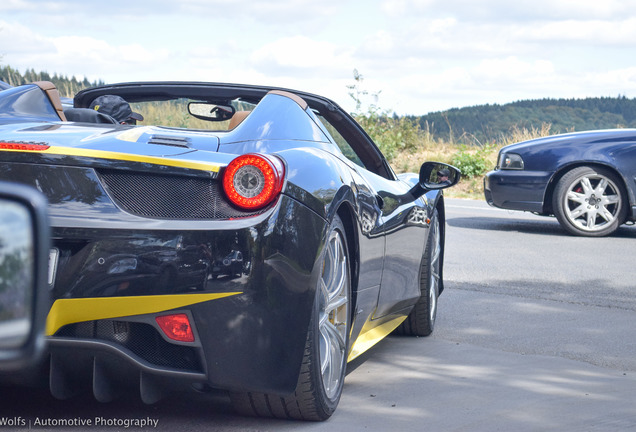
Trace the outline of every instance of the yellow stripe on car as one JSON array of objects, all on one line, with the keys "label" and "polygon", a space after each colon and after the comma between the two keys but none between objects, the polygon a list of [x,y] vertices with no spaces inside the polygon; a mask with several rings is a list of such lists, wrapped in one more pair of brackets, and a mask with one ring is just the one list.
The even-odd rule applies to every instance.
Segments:
[{"label": "yellow stripe on car", "polygon": [[40,153],[70,156],[86,157],[103,159],[128,161],[146,163],[157,165],[161,165],[194,169],[215,172],[219,172],[220,166],[215,164],[162,157],[158,157],[116,152],[68,147],[52,146]]},{"label": "yellow stripe on car", "polygon": [[0,151],[30,153],[46,154],[92,158],[112,160],[116,160],[136,162],[175,167],[194,169],[198,170],[219,173],[221,166],[217,164],[179,159],[175,159],[168,157],[161,157],[141,155],[109,151],[78,148],[73,147],[51,146],[46,149],[27,151],[19,149],[8,149],[0,148]]},{"label": "yellow stripe on car", "polygon": [[61,328],[66,325],[81,322],[162,312],[195,304],[241,294],[241,292],[193,294],[116,297],[61,299],[56,300],[52,306],[48,315],[46,325],[46,335],[50,336],[54,334]]}]

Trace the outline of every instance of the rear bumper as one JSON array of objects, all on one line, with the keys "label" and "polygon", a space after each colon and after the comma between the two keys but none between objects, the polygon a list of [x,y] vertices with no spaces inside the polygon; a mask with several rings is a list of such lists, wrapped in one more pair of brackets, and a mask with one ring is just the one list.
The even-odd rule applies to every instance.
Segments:
[{"label": "rear bumper", "polygon": [[91,392],[99,402],[110,402],[125,392],[138,391],[143,402],[151,404],[160,400],[169,392],[175,390],[186,390],[193,385],[206,382],[206,374],[199,372],[191,372],[175,369],[161,368],[140,358],[130,351],[113,342],[56,337],[49,340],[49,384],[52,395],[59,399],[67,399],[76,395]]},{"label": "rear bumper", "polygon": [[496,170],[487,173],[484,179],[484,190],[485,198],[489,205],[505,209],[518,210],[540,213],[544,213],[545,209],[544,203],[544,199],[547,186],[553,173],[549,172],[536,172],[509,170]]},{"label": "rear bumper", "polygon": [[[183,230],[181,225],[175,230],[111,229],[54,228],[60,259],[53,291],[55,300],[47,324],[50,347],[51,392],[58,397],[67,397],[80,388],[92,385],[97,400],[108,400],[120,388],[134,382],[144,401],[153,402],[168,388],[202,384],[220,389],[288,394],[295,391],[314,302],[317,273],[315,263],[322,245],[326,221],[297,201],[282,195],[275,208],[260,216],[236,222],[210,222],[207,229]],[[169,339],[156,322],[156,316],[182,312],[188,316],[195,336],[195,342],[177,342]],[[242,266],[218,273],[213,264],[228,255],[243,258]]]}]

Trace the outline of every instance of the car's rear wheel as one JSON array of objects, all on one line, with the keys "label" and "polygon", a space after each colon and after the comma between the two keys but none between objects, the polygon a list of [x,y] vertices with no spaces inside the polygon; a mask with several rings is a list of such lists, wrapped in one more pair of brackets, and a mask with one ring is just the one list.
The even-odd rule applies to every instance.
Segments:
[{"label": "car's rear wheel", "polygon": [[553,208],[555,215],[562,227],[572,234],[586,236],[604,236],[613,233],[625,221],[627,213],[627,205],[621,181],[612,171],[602,168],[584,166],[575,168],[568,172],[559,180],[553,195]]},{"label": "car's rear wheel", "polygon": [[442,249],[440,223],[437,208],[431,218],[429,235],[427,243],[420,267],[420,285],[421,295],[418,301],[406,319],[396,328],[395,333],[403,335],[428,336],[433,332],[435,324],[437,311],[437,302],[439,294],[441,261]]},{"label": "car's rear wheel", "polygon": [[288,397],[259,393],[232,393],[231,397],[234,407],[241,415],[262,416],[318,421],[325,420],[331,416],[337,407],[342,391],[345,375],[351,317],[350,271],[345,233],[341,220],[336,216],[330,227],[326,245],[321,256],[321,274],[316,291],[316,299],[305,346],[305,350],[296,391]]}]

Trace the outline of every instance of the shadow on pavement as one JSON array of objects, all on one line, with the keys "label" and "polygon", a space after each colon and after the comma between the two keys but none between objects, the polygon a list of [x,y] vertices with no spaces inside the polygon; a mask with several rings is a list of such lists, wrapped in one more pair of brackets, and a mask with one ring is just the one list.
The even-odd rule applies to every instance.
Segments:
[{"label": "shadow on pavement", "polygon": [[[545,216],[545,220],[516,219],[492,217],[450,217],[446,220],[448,225],[454,227],[481,230],[491,230],[532,234],[571,237],[577,237],[570,234],[562,228],[554,218]],[[623,238],[632,238],[636,237],[636,227],[623,225],[610,237]]]}]

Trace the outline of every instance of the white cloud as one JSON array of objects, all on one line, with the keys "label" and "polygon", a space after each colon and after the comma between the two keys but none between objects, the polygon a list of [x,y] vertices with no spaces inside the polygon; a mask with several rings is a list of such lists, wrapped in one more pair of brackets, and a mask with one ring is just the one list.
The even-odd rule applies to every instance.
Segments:
[{"label": "white cloud", "polygon": [[581,81],[572,87],[571,92],[575,93],[575,97],[602,96],[611,96],[626,95],[627,92],[630,97],[636,97],[636,67],[628,67],[626,68],[588,73],[582,75]]},{"label": "white cloud", "polygon": [[0,12],[19,11],[19,10],[32,9],[35,7],[29,4],[26,0],[3,0],[0,4]]},{"label": "white cloud", "polygon": [[[527,99],[554,98],[576,98],[625,95],[632,97],[636,97],[636,67],[594,72],[574,71],[567,73],[558,73],[551,62],[541,60],[533,62],[527,62],[515,57],[485,60],[470,68],[456,67],[405,76],[396,81],[390,92],[381,92],[381,103],[402,114],[409,113],[421,113],[444,110],[456,107],[467,106],[489,103],[504,103]],[[458,99],[462,100],[462,104],[457,104]]]},{"label": "white cloud", "polygon": [[105,79],[110,76],[123,77],[127,74],[134,75],[140,71],[150,69],[153,64],[167,64],[170,60],[169,52],[160,48],[148,49],[136,44],[111,45],[107,41],[88,36],[72,36],[46,37],[35,33],[30,29],[22,25],[0,22],[0,46],[10,48],[1,53],[3,62],[19,70],[32,69],[69,76],[86,77],[92,80]]},{"label": "white cloud", "polygon": [[307,75],[323,75],[335,69],[348,68],[350,71],[353,67],[351,59],[346,48],[341,48],[329,42],[317,41],[305,36],[295,36],[279,39],[266,44],[255,50],[251,56],[251,63],[254,68],[267,72],[271,72],[285,75],[301,73]]},{"label": "white cloud", "polygon": [[50,39],[34,32],[28,27],[18,23],[12,23],[4,21],[0,21],[0,55],[12,54],[16,54],[20,55],[24,54],[45,52],[55,47]]},{"label": "white cloud", "polygon": [[415,13],[421,13],[436,8],[437,0],[384,0],[381,6],[383,11],[387,14],[392,17]]},{"label": "white cloud", "polygon": [[[181,0],[172,4],[181,13],[197,15],[206,14],[209,19],[238,19],[246,23],[256,22],[264,26],[280,26],[280,23],[285,23],[285,26],[294,28],[300,23],[304,23],[325,17],[333,16],[342,4],[343,0],[323,0],[319,2],[312,0],[252,0],[248,2],[244,0]],[[153,1],[145,0],[149,7]]]},{"label": "white cloud", "polygon": [[633,46],[633,43],[636,39],[636,17],[627,17],[624,19],[619,19],[611,21],[603,21],[596,19],[583,21],[567,20],[556,22],[551,22],[519,29],[516,33],[516,38],[537,42],[552,42],[563,41],[594,45],[603,45],[607,46],[620,45]]},{"label": "white cloud", "polygon": [[632,14],[636,5],[636,0],[535,0],[531,1],[487,0],[476,1],[472,0],[385,0],[382,4],[383,10],[392,17],[403,17],[407,16],[421,18],[425,17],[452,16],[459,18],[464,22],[505,21],[511,21],[518,22],[539,20],[543,21],[571,19],[616,19]]},{"label": "white cloud", "polygon": [[380,106],[412,114],[481,103],[502,103],[520,99],[551,97],[573,97],[623,94],[636,97],[636,73],[633,68],[633,42],[636,38],[636,0],[543,0],[511,2],[507,0],[329,0],[258,0],[251,2],[233,0],[134,1],[114,0],[107,4],[75,0],[5,0],[0,2],[0,63],[20,70],[31,69],[110,82],[159,79],[217,81],[278,85],[323,94],[346,106],[349,102],[346,85],[352,83],[352,69],[357,68],[365,77],[364,86],[372,92],[380,92]]},{"label": "white cloud", "polygon": [[501,84],[505,80],[516,80],[514,81],[524,80],[536,82],[539,81],[544,81],[546,77],[552,77],[555,71],[552,62],[545,60],[539,60],[532,62],[524,61],[514,56],[501,59],[487,59],[478,64],[473,70],[474,74],[478,77],[480,81],[490,81]]}]

